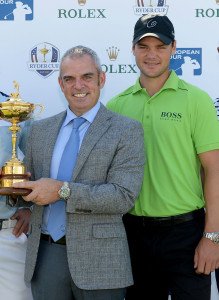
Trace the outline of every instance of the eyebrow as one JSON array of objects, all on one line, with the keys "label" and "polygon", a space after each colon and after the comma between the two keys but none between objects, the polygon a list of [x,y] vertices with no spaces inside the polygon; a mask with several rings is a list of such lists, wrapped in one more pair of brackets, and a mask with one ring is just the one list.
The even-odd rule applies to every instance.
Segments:
[{"label": "eyebrow", "polygon": [[[89,75],[93,75],[96,73],[90,72],[86,73],[85,73],[81,75],[81,77]],[[74,76],[69,75],[65,75],[64,74],[63,79],[69,78],[73,78]]]},{"label": "eyebrow", "polygon": [[94,75],[94,72],[89,72],[82,75],[83,76],[90,75]]}]

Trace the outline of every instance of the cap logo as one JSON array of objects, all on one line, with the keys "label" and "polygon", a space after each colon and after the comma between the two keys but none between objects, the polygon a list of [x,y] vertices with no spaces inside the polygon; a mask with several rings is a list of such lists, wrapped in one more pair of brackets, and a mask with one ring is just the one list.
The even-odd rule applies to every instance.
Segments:
[{"label": "cap logo", "polygon": [[153,20],[149,20],[147,23],[147,28],[152,28],[156,26],[157,25],[157,21],[156,21],[152,19]]}]

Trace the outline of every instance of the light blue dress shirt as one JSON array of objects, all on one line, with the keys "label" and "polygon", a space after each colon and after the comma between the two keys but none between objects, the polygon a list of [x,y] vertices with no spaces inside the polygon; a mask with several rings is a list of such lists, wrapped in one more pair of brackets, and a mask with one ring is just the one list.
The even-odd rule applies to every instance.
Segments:
[{"label": "light blue dress shirt", "polygon": [[[52,157],[50,171],[50,178],[56,179],[57,177],[59,166],[63,152],[71,133],[72,129],[70,122],[77,117],[68,107],[66,117],[62,125],[57,138]],[[79,149],[80,149],[83,139],[88,129],[94,120],[98,111],[100,107],[100,102],[97,102],[95,106],[90,110],[81,116],[79,117],[83,117],[87,121],[79,127],[79,134],[80,140]],[[47,225],[50,211],[50,209],[46,208],[48,209],[44,209],[42,227],[42,232],[45,234],[49,234],[49,233],[47,229]],[[67,225],[63,224],[61,229],[64,233]],[[49,207],[51,206],[50,204]]]}]

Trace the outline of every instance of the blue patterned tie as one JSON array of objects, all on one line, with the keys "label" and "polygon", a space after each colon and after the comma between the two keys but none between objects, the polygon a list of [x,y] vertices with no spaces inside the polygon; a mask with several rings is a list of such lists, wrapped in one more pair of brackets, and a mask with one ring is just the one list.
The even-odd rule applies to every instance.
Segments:
[{"label": "blue patterned tie", "polygon": [[[57,176],[57,180],[66,181],[70,181],[72,176],[73,171],[77,158],[79,147],[80,140],[79,135],[79,127],[86,121],[83,117],[73,119],[73,126],[71,134],[69,139],[66,145],[61,158],[58,172]],[[65,235],[66,219],[66,215],[65,210],[66,202],[63,200],[59,200],[51,205],[49,217],[47,227],[48,231],[53,239],[55,241],[56,241]]]}]

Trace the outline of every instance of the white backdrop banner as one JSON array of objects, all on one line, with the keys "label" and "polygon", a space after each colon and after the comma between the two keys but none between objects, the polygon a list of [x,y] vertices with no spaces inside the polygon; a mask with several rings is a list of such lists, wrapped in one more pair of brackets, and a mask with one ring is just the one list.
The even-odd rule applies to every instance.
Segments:
[{"label": "white backdrop banner", "polygon": [[60,58],[66,50],[73,46],[84,45],[92,48],[98,53],[107,76],[107,81],[101,96],[101,100],[104,104],[115,95],[133,83],[139,74],[131,50],[134,24],[142,14],[156,13],[167,15],[172,21],[175,27],[177,44],[177,50],[171,61],[171,67],[181,77],[207,91],[214,101],[219,95],[219,90],[217,86],[219,82],[218,70],[219,66],[219,37],[218,33],[219,17],[219,0],[213,0],[134,0],[109,1],[97,0],[55,0],[51,1],[39,0],[0,0],[0,37],[1,41],[0,54],[0,90],[9,93],[13,91],[13,79],[20,83],[20,92],[23,100],[46,105],[42,118],[58,113],[66,107],[66,103],[57,83]]}]

